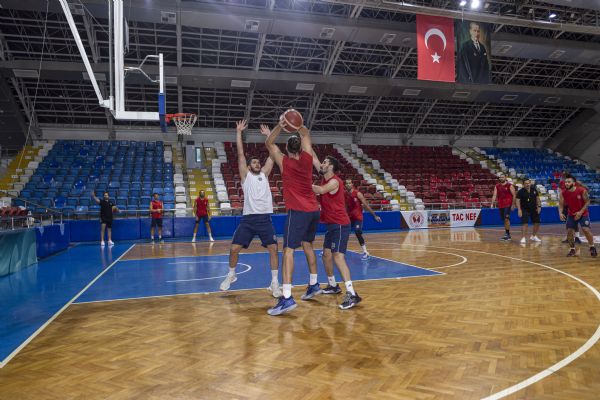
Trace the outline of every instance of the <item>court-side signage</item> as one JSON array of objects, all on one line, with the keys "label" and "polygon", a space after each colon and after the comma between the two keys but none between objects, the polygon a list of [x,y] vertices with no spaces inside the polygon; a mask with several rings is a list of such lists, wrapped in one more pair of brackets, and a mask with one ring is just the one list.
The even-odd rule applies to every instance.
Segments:
[{"label": "court-side signage", "polygon": [[412,229],[439,228],[442,227],[472,227],[478,224],[480,213],[480,209],[466,209],[464,210],[454,210],[434,211],[430,210],[424,211],[402,211],[403,222],[403,226]]}]

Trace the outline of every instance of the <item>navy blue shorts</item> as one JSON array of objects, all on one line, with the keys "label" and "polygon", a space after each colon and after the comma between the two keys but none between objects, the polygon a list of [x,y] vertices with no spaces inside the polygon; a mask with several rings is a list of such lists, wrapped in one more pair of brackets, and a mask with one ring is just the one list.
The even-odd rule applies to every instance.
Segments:
[{"label": "navy blue shorts", "polygon": [[511,207],[506,207],[504,208],[499,208],[499,210],[500,216],[502,220],[506,219],[510,219],[511,209]]},{"label": "navy blue shorts", "polygon": [[289,210],[286,219],[284,229],[284,248],[288,248],[295,249],[300,247],[302,242],[312,242],[314,241],[320,218],[320,211],[308,212],[292,210]]},{"label": "navy blue shorts", "polygon": [[323,246],[324,249],[330,249],[334,253],[341,253],[345,255],[351,229],[351,225],[329,224],[328,223]]},{"label": "navy blue shorts", "polygon": [[196,224],[202,221],[206,224],[207,223],[209,223],[208,215],[204,215],[206,216],[196,216]]},{"label": "navy blue shorts", "polygon": [[245,250],[252,241],[255,236],[259,236],[262,246],[265,247],[277,243],[277,239],[271,218],[271,214],[252,214],[242,216],[241,221],[234,234],[232,244],[242,246]]},{"label": "navy blue shorts", "polygon": [[575,220],[574,216],[568,216],[567,219],[567,224],[566,222],[567,229],[573,229],[573,230],[577,229],[578,225],[579,225],[584,228],[590,228],[591,226],[589,216],[582,216],[579,220]]},{"label": "navy blue shorts", "polygon": [[161,218],[152,218],[151,221],[151,228],[157,227],[162,228],[163,224],[163,219]]},{"label": "navy blue shorts", "polygon": [[351,226],[352,230],[357,231],[362,231],[363,223],[363,221],[361,220],[354,220],[352,221],[351,222]]}]

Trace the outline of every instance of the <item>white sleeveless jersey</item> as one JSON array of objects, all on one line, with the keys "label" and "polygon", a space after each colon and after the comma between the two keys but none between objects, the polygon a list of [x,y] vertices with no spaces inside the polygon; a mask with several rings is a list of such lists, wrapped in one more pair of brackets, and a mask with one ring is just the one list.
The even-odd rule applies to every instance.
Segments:
[{"label": "white sleeveless jersey", "polygon": [[243,215],[256,214],[273,214],[273,201],[268,179],[262,171],[257,176],[249,171],[242,186],[244,194],[244,200]]}]

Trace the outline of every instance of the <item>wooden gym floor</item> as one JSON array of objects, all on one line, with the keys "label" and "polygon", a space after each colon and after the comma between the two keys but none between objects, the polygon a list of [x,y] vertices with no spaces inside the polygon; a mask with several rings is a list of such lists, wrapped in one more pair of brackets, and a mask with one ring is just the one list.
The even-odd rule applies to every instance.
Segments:
[{"label": "wooden gym floor", "polygon": [[[579,258],[566,258],[567,246],[561,243],[563,226],[542,226],[542,245],[519,246],[517,230],[513,229],[514,243],[500,243],[501,229],[431,230],[366,235],[367,245],[373,255],[441,272],[445,275],[354,282],[364,300],[359,307],[342,312],[336,307],[342,296],[320,296],[308,303],[299,300],[303,287],[293,288],[299,305],[291,314],[270,318],[265,311],[274,301],[265,289],[78,304],[72,304],[0,371],[0,399],[346,399],[476,399],[487,398],[536,399],[598,399],[600,395],[600,293],[600,260],[591,258],[584,244]],[[123,260],[227,254],[228,242],[190,244],[178,242],[154,246],[138,243],[123,256]],[[359,251],[356,239],[351,236],[350,249]],[[249,251],[263,251],[255,243]]]}]

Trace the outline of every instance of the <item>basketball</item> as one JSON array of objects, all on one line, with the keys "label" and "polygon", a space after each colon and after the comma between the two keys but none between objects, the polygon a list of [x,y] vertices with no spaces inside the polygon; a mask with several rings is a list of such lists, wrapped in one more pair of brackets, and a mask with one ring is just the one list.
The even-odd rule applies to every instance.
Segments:
[{"label": "basketball", "polygon": [[280,119],[286,123],[283,129],[289,133],[295,132],[302,127],[303,123],[303,117],[299,112],[294,109],[289,109],[281,115]]}]

